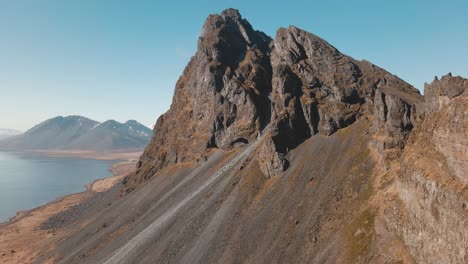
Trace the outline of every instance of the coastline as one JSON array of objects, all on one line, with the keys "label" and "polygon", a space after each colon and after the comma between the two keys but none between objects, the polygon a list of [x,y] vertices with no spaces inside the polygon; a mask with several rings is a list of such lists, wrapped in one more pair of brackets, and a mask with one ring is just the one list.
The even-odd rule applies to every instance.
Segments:
[{"label": "coastline", "polygon": [[116,152],[112,153],[80,152],[73,151],[69,152],[61,151],[59,152],[38,152],[45,155],[53,156],[108,160],[116,160],[109,169],[113,173],[111,177],[95,180],[86,184],[84,191],[59,197],[41,206],[28,210],[20,211],[8,221],[0,224],[0,263],[31,263],[38,255],[51,249],[46,246],[53,245],[66,235],[65,229],[51,230],[42,230],[39,226],[53,216],[57,214],[81,203],[94,194],[108,190],[116,184],[121,181],[121,179],[134,170],[136,162],[141,152]]},{"label": "coastline", "polygon": [[107,160],[123,160],[127,161],[132,160],[138,161],[137,160],[142,153],[142,150],[119,151],[107,152],[102,152],[79,150],[32,150],[31,152],[46,156],[55,157],[70,157],[84,159]]}]

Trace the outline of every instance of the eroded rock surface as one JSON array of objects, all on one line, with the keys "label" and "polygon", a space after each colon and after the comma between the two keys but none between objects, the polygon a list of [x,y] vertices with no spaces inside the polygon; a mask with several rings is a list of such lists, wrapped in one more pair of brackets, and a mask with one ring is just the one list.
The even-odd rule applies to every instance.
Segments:
[{"label": "eroded rock surface", "polygon": [[227,9],[220,15],[210,15],[204,24],[195,56],[190,61],[176,85],[173,101],[169,111],[159,118],[154,129],[154,136],[151,143],[146,149],[140,160],[136,176],[127,180],[129,189],[153,175],[158,170],[170,164],[192,162],[203,159],[208,149],[212,148],[229,149],[234,146],[248,143],[257,137],[262,128],[266,126],[270,117],[270,104],[268,96],[271,90],[271,68],[268,54],[270,50],[269,46],[271,39],[262,32],[255,31],[249,23],[243,19],[237,10]]},{"label": "eroded rock surface", "polygon": [[401,147],[403,139],[413,126],[413,105],[423,100],[416,89],[397,77],[366,61],[358,61],[341,53],[323,39],[295,27],[279,29],[274,41],[264,34],[253,30],[250,24],[240,16],[237,10],[229,9],[220,14],[209,16],[203,27],[197,51],[177,83],[171,110],[159,118],[154,130],[155,136],[140,160],[138,173],[131,180],[141,182],[150,177],[158,170],[170,164],[197,161],[204,158],[210,148],[230,149],[234,146],[248,143],[258,135],[267,124],[271,124],[270,133],[262,147],[259,158],[260,167],[266,177],[278,175],[288,168],[287,153],[312,135],[317,134],[328,136],[353,123],[362,115],[376,115],[375,127],[385,131],[392,139],[381,143],[384,148]]},{"label": "eroded rock surface", "polygon": [[271,62],[273,70],[272,83],[272,102],[271,135],[270,142],[266,142],[263,153],[271,157],[261,157],[260,165],[265,175],[269,177],[282,173],[287,167],[287,162],[284,158],[286,153],[311,136],[318,133],[327,136],[355,122],[361,115],[375,115],[375,127],[384,131],[392,139],[381,144],[386,148],[391,148],[402,145],[402,140],[412,128],[412,105],[422,101],[422,97],[416,89],[397,77],[366,61],[358,61],[341,53],[334,47],[321,38],[290,25],[288,29],[279,29],[273,43],[273,48],[271,54]]},{"label": "eroded rock surface", "polygon": [[395,199],[386,203],[387,209],[384,217],[388,224],[389,228],[401,237],[418,263],[466,263],[468,259],[468,187],[468,95],[468,79],[446,75],[440,80],[436,80],[425,86],[425,108],[415,130],[411,134],[401,156],[391,168],[396,170]]},{"label": "eroded rock surface", "polygon": [[443,76],[440,80],[436,79],[430,84],[425,84],[424,90],[425,92],[425,104],[426,108],[425,111],[429,113],[441,110],[445,106],[452,102],[453,99],[459,96],[468,96],[468,80],[463,78],[459,76],[454,77],[451,73],[446,74],[448,75]]}]

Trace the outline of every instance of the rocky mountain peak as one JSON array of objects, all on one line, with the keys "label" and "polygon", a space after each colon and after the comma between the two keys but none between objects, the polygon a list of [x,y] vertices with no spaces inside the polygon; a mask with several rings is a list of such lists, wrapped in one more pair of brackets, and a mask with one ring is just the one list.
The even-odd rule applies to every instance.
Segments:
[{"label": "rocky mountain peak", "polygon": [[196,55],[199,60],[205,57],[209,60],[221,63],[232,68],[237,68],[239,64],[245,57],[249,51],[255,52],[257,49],[261,51],[267,51],[271,39],[262,32],[255,31],[247,20],[243,19],[238,10],[232,9],[227,9],[219,15],[210,15],[206,20],[203,26],[202,32],[199,40],[197,53]]},{"label": "rocky mountain peak", "polygon": [[242,18],[238,11],[233,9],[227,9],[219,15],[210,15],[204,23],[195,56],[190,61],[176,85],[173,101],[170,110],[159,118],[154,129],[154,138],[141,157],[135,182],[140,182],[156,171],[170,164],[188,162],[195,162],[205,159],[207,151],[212,148],[217,148],[227,150],[239,145],[250,143],[267,124],[270,118],[270,102],[267,95],[271,93],[271,66],[269,58],[271,39],[262,32],[254,30],[250,24]]},{"label": "rocky mountain peak", "polygon": [[239,145],[250,143],[269,123],[271,132],[260,151],[259,160],[260,168],[267,177],[279,174],[287,167],[286,153],[314,134],[328,136],[353,123],[362,116],[376,116],[375,129],[391,135],[393,143],[384,143],[387,148],[399,145],[412,126],[412,106],[423,99],[416,89],[402,80],[369,62],[356,60],[344,54],[327,42],[319,37],[293,26],[279,29],[274,40],[263,33],[254,29],[235,9],[228,9],[219,14],[210,15],[204,23],[195,56],[190,61],[176,85],[173,101],[170,110],[159,118],[154,129],[154,138],[143,154],[139,163],[137,175],[133,179],[135,184],[129,183],[130,189],[162,168],[171,164],[204,160],[209,149],[216,148],[227,150]]},{"label": "rocky mountain peak", "polygon": [[384,148],[390,148],[401,145],[403,139],[412,127],[412,105],[422,101],[422,97],[416,89],[397,77],[366,61],[358,61],[341,53],[337,49],[321,38],[291,25],[288,29],[279,29],[273,43],[273,48],[271,52],[272,76],[272,93],[271,136],[264,145],[260,153],[260,168],[268,178],[281,173],[289,166],[285,156],[292,149],[314,134],[329,136],[342,128],[349,126],[362,116],[375,116],[375,129],[381,131],[388,136],[389,142],[383,142]]},{"label": "rocky mountain peak", "polygon": [[242,18],[241,14],[240,14],[238,9],[231,8],[227,8],[229,9],[226,9],[221,12],[221,16],[224,17],[229,17],[233,19],[239,20],[243,19]]},{"label": "rocky mountain peak", "polygon": [[321,38],[311,33],[305,31],[294,26],[290,26],[287,28],[280,28],[277,32],[274,42],[275,52],[272,57],[272,62],[277,61],[281,63],[293,64],[305,59],[312,59],[316,60],[323,59],[332,60],[343,56],[342,54],[333,46]]}]

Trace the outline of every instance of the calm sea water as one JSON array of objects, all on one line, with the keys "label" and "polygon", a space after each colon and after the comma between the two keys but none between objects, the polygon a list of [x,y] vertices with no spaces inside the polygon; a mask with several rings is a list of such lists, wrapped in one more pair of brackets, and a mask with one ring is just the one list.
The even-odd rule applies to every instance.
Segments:
[{"label": "calm sea water", "polygon": [[85,190],[85,185],[94,180],[108,177],[112,175],[109,170],[111,165],[114,161],[103,161],[97,160],[62,157],[49,157],[27,152],[10,152],[0,151],[0,222],[4,222],[15,215],[17,211],[29,209],[42,205],[64,195],[79,192]]}]

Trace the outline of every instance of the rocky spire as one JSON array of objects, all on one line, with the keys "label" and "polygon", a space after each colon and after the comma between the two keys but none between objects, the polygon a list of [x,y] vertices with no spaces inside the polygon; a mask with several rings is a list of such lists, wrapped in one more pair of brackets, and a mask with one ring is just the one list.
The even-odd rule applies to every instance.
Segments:
[{"label": "rocky spire", "polygon": [[[195,56],[190,61],[176,85],[172,104],[168,112],[159,118],[154,129],[154,138],[141,157],[138,167],[137,175],[130,180],[137,183],[152,176],[154,172],[170,164],[189,162],[195,162],[205,158],[207,151],[211,148],[229,149],[240,144],[246,144],[257,137],[258,132],[269,122],[270,114],[270,103],[267,95],[271,92],[271,68],[269,57],[271,39],[263,33],[255,30],[235,9],[227,9],[219,15],[210,15],[204,23]],[[127,183],[128,187],[136,184]]]}]

